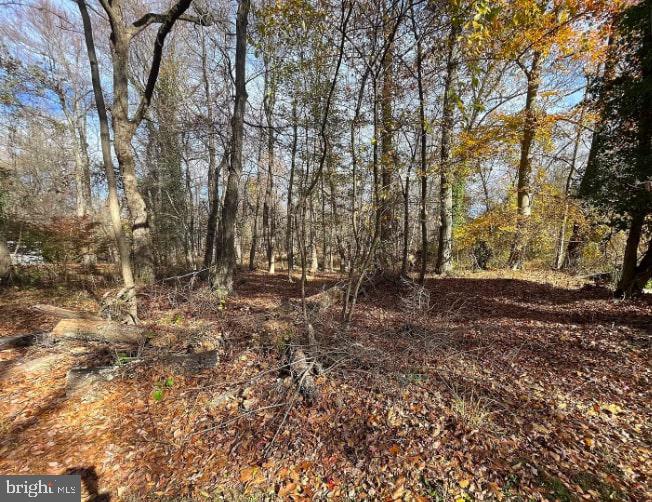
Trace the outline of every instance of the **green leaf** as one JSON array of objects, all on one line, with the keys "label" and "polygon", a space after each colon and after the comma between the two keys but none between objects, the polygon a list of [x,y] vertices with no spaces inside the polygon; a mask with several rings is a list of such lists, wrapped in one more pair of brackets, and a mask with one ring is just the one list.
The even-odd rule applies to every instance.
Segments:
[{"label": "green leaf", "polygon": [[163,397],[164,393],[163,389],[157,389],[153,391],[152,396],[155,401],[161,401]]}]

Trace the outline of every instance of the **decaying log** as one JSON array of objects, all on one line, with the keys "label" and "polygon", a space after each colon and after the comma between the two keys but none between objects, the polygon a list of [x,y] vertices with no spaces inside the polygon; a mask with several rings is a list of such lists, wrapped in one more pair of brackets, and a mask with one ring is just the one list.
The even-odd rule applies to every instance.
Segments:
[{"label": "decaying log", "polygon": [[106,366],[90,368],[72,368],[68,371],[66,381],[66,395],[70,397],[74,395],[80,396],[85,401],[92,401],[97,399],[101,396],[102,384],[109,382],[119,377],[129,377],[130,371],[138,365],[150,363],[155,361],[163,364],[178,365],[185,371],[196,372],[215,367],[220,359],[216,350],[207,352],[171,355],[154,359],[147,358],[139,359],[122,366]]},{"label": "decaying log", "polygon": [[183,369],[190,371],[200,371],[204,369],[210,369],[215,367],[219,361],[219,354],[217,350],[211,350],[209,351],[192,353],[166,356],[160,359],[162,362],[166,363],[177,364],[183,367]]},{"label": "decaying log", "polygon": [[120,324],[113,321],[76,319],[62,319],[54,328],[52,332],[53,337],[60,338],[98,341],[103,342],[120,344],[137,345],[144,341],[144,328],[137,326]]},{"label": "decaying log", "polygon": [[25,347],[33,345],[37,339],[41,334],[29,333],[31,334],[24,334],[4,337],[0,338],[0,350],[11,349],[9,348]]},{"label": "decaying log", "polygon": [[289,353],[289,367],[293,380],[298,387],[299,391],[308,404],[313,404],[319,397],[319,392],[318,387],[313,376],[318,372],[318,367],[313,360],[308,359],[304,351],[300,348],[293,348]]},{"label": "decaying log", "polygon": [[318,311],[321,310],[326,309],[341,302],[343,298],[343,288],[339,285],[335,285],[319,293],[306,297],[306,305],[309,309]]},{"label": "decaying log", "polygon": [[101,320],[101,317],[95,314],[89,312],[77,311],[45,304],[37,304],[32,307],[33,309],[46,314],[63,319],[74,319],[97,320]]},{"label": "decaying log", "polygon": [[66,397],[77,395],[81,396],[83,400],[92,401],[101,396],[93,391],[99,384],[110,381],[117,377],[120,367],[118,366],[104,366],[106,367],[88,368],[72,368],[68,371],[66,379]]}]

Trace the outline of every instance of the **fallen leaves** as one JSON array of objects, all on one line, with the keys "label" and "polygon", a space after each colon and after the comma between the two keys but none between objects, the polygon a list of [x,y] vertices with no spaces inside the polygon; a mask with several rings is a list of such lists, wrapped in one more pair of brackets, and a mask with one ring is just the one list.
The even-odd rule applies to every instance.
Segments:
[{"label": "fallen leaves", "polygon": [[[174,374],[174,389],[157,403],[151,398],[152,382],[164,382],[169,375],[164,367],[147,369],[130,380],[112,383],[111,392],[95,403],[73,403],[56,397],[65,365],[31,381],[10,369],[2,375],[0,470],[8,472],[59,472],[82,465],[96,465],[100,489],[114,493],[122,486],[167,497],[185,496],[209,499],[222,492],[228,501],[243,493],[249,496],[275,496],[288,500],[460,500],[561,499],[564,489],[587,500],[615,492],[644,501],[645,473],[652,471],[652,459],[644,438],[649,426],[645,397],[650,383],[649,352],[630,317],[650,315],[650,306],[615,304],[604,298],[585,298],[583,293],[519,281],[454,279],[431,281],[427,286],[441,298],[434,311],[420,320],[419,335],[405,334],[405,320],[392,290],[364,299],[349,336],[366,349],[347,352],[345,359],[322,377],[323,401],[312,407],[296,406],[290,410],[268,459],[260,456],[281,422],[286,407],[255,411],[283,400],[288,390],[277,379],[275,351],[253,344],[251,334],[260,328],[261,305],[281,304],[280,298],[265,291],[258,275],[224,315],[224,326],[215,326],[215,332],[230,333],[229,350],[220,366],[193,379]],[[342,338],[324,323],[319,334],[324,350],[341,351]],[[13,349],[0,354],[2,362],[24,357],[41,357],[45,354]],[[450,321],[447,309],[457,297],[471,299]],[[297,295],[281,278],[271,289],[281,295]],[[479,428],[473,414],[487,417]],[[178,307],[180,320],[193,317]],[[80,351],[69,358],[89,357]]]}]

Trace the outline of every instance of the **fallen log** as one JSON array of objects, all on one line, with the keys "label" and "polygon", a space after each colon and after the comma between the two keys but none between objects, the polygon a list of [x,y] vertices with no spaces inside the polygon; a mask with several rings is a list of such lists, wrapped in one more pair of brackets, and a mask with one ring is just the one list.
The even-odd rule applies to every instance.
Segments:
[{"label": "fallen log", "polygon": [[40,334],[31,333],[29,334],[25,334],[9,336],[0,338],[0,350],[11,349],[9,348],[27,347],[33,345],[37,339]]},{"label": "fallen log", "polygon": [[[342,286],[338,284],[322,291],[319,293],[306,297],[306,306],[309,310],[318,311],[323,310],[342,302],[343,296],[343,291]],[[291,299],[290,304],[296,307],[300,307],[301,303],[301,299]]]},{"label": "fallen log", "polygon": [[191,353],[187,354],[171,355],[160,359],[163,363],[177,364],[183,367],[183,369],[194,372],[215,367],[219,361],[219,355],[217,350],[210,350],[210,351]]},{"label": "fallen log", "polygon": [[63,319],[53,329],[52,334],[55,339],[58,338],[84,340],[97,341],[109,343],[136,345],[143,343],[144,339],[144,328],[132,325],[126,325],[111,321],[99,320],[73,319]]},{"label": "fallen log", "polygon": [[289,352],[289,367],[292,378],[294,382],[298,387],[300,393],[308,404],[313,404],[319,397],[319,390],[315,380],[314,375],[318,373],[318,367],[314,361],[308,359],[304,351],[300,348],[295,348]]},{"label": "fallen log", "polygon": [[76,367],[69,370],[66,377],[66,395],[70,397],[75,395],[80,396],[85,401],[92,401],[99,398],[103,389],[98,388],[103,384],[120,377],[129,378],[130,370],[141,364],[161,363],[180,366],[183,371],[196,372],[215,367],[219,360],[218,351],[214,350],[200,353],[180,354],[174,354],[154,359],[148,358],[137,360],[122,366],[107,366],[88,368]]},{"label": "fallen log", "polygon": [[102,320],[102,318],[95,314],[89,312],[77,311],[45,304],[38,304],[31,307],[37,311],[49,315],[63,319],[74,319],[97,320]]},{"label": "fallen log", "polygon": [[83,401],[93,401],[100,397],[100,393],[93,393],[93,391],[99,384],[110,381],[117,377],[120,367],[118,366],[103,366],[105,367],[87,368],[71,368],[68,372],[66,378],[66,396],[71,397],[76,395],[81,396]]}]

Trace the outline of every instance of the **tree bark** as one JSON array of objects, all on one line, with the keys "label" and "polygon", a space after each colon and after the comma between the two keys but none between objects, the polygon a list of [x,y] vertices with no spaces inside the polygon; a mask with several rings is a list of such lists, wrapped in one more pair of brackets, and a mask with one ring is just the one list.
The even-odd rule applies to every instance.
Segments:
[{"label": "tree bark", "polygon": [[296,159],[298,135],[298,119],[297,114],[296,101],[292,100],[292,131],[293,129],[291,152],[291,159],[287,197],[286,247],[288,274],[288,280],[292,282],[292,272],[294,268],[294,254],[293,231],[293,196],[294,178],[296,166]]},{"label": "tree bark", "polygon": [[212,287],[228,293],[233,292],[233,281],[236,263],[235,248],[235,227],[238,205],[239,194],[238,187],[242,171],[242,157],[244,113],[247,96],[245,75],[247,34],[247,20],[250,7],[250,0],[239,0],[236,21],[235,94],[234,112],[231,124],[232,128],[229,169],[223,209],[220,224],[220,237],[221,243],[217,250],[215,268],[212,277]]},{"label": "tree bark", "polygon": [[122,176],[125,195],[132,221],[132,242],[134,263],[137,281],[148,284],[154,281],[154,267],[153,249],[147,205],[139,191],[135,168],[135,162],[131,142],[135,132],[136,126],[130,122],[128,115],[128,81],[127,72],[129,63],[128,58],[129,45],[127,35],[113,32],[112,39],[114,100],[112,110],[112,115],[114,135],[114,147]]},{"label": "tree bark", "polygon": [[444,85],[443,105],[441,133],[440,164],[440,219],[438,253],[436,268],[436,274],[447,274],[452,268],[452,240],[453,218],[453,172],[450,152],[454,121],[455,96],[453,88],[456,80],[457,64],[455,53],[459,26],[453,21],[449,32],[446,75]]},{"label": "tree bark", "polygon": [[422,72],[423,68],[423,55],[421,35],[417,31],[417,27],[414,10],[414,1],[412,0],[410,5],[412,28],[416,43],[416,66],[417,84],[419,104],[419,118],[420,124],[419,131],[420,135],[419,137],[420,155],[419,160],[420,196],[420,219],[421,241],[421,259],[419,277],[419,283],[424,285],[428,256],[427,212],[427,195],[428,187],[427,164],[427,137],[425,113],[425,103]]},{"label": "tree bark", "polygon": [[266,254],[268,269],[270,274],[275,272],[275,262],[274,258],[275,246],[275,229],[273,209],[274,201],[274,174],[273,169],[275,157],[275,153],[274,148],[275,140],[273,124],[273,117],[276,93],[274,70],[270,66],[269,57],[265,57],[265,83],[263,105],[265,113],[267,125],[267,174],[266,187],[263,205],[263,235],[266,248]]},{"label": "tree bark", "polygon": [[528,240],[528,230],[531,213],[531,161],[530,152],[537,131],[536,100],[540,82],[540,59],[542,55],[538,52],[534,52],[530,69],[526,71],[527,85],[526,103],[524,113],[524,124],[519,165],[517,187],[517,213],[516,230],[509,260],[509,267],[514,270],[521,269]]},{"label": "tree bark", "polygon": [[201,41],[202,43],[202,74],[204,93],[207,109],[208,135],[207,139],[208,161],[209,210],[204,251],[203,267],[208,268],[212,265],[214,253],[215,241],[215,234],[217,227],[217,223],[219,212],[219,182],[223,165],[228,161],[226,151],[218,165],[216,151],[212,97],[208,72],[205,36],[202,29]]},{"label": "tree bark", "polygon": [[381,111],[381,130],[380,134],[381,150],[381,156],[380,199],[378,209],[380,213],[380,264],[383,269],[390,270],[394,265],[396,258],[394,251],[395,227],[395,213],[393,194],[394,175],[396,168],[396,153],[394,143],[394,122],[393,111],[394,89],[394,71],[393,64],[394,38],[395,30],[392,30],[389,13],[385,13],[384,27],[387,49],[382,59]]},{"label": "tree bark", "polygon": [[91,74],[93,90],[100,128],[100,135],[102,155],[108,188],[108,193],[107,197],[113,234],[118,248],[121,272],[129,307],[129,311],[133,321],[137,322],[137,302],[135,294],[135,286],[129,244],[123,231],[117,189],[117,185],[111,152],[109,125],[99,72],[99,67],[95,49],[92,27],[85,0],[76,0],[82,19],[84,30],[85,40]]},{"label": "tree bark", "polygon": [[554,268],[558,270],[562,268],[565,254],[564,251],[566,229],[570,204],[569,199],[571,190],[572,180],[576,170],[577,157],[581,140],[583,127],[582,123],[584,115],[584,106],[582,105],[579,122],[578,129],[576,133],[573,149],[570,167],[565,186],[564,195],[564,209],[559,231],[558,236],[556,257],[555,258]]},{"label": "tree bark", "polygon": [[637,277],[638,249],[641,239],[646,214],[638,213],[632,217],[624,254],[621,275],[615,294],[616,296],[627,297],[637,294]]},{"label": "tree bark", "polygon": [[11,258],[7,244],[6,238],[1,228],[0,230],[0,285],[5,285],[8,281],[10,277],[12,268]]}]

